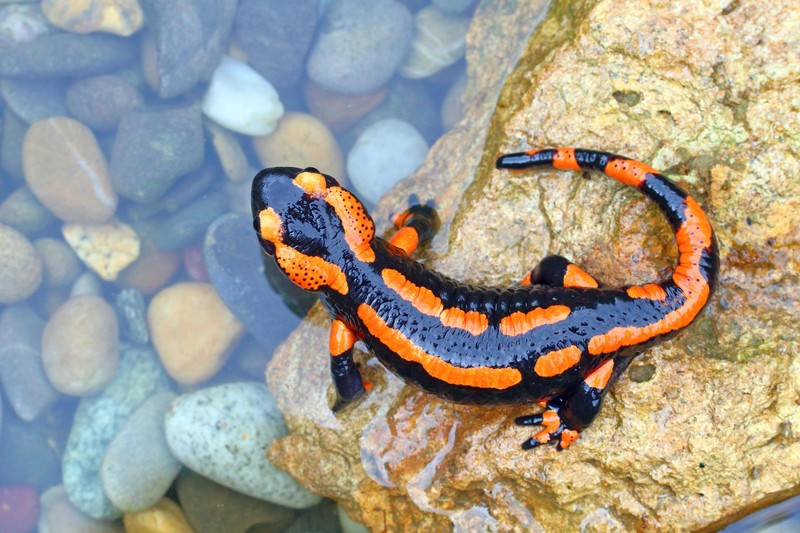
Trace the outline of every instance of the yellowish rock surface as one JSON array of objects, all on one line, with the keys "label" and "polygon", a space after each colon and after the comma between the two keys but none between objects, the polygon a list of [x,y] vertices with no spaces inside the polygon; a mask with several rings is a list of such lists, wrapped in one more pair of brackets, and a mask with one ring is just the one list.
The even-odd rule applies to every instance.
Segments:
[{"label": "yellowish rock surface", "polygon": [[125,36],[131,35],[140,29],[144,20],[144,16],[138,0],[42,0],[42,11],[50,23],[59,28],[76,33],[105,32]]},{"label": "yellowish rock surface", "polygon": [[538,411],[538,407],[468,407],[444,402],[403,384],[366,353],[355,356],[373,388],[360,403],[334,415],[329,409],[332,389],[326,358],[329,319],[319,306],[276,354],[268,366],[268,382],[293,432],[272,446],[269,458],[316,493],[337,499],[349,515],[374,530],[474,530],[489,525],[498,531],[714,531],[742,515],[799,492],[800,486],[800,405],[800,180],[800,146],[795,109],[800,89],[800,13],[789,0],[709,3],[644,0],[624,9],[614,0],[558,0],[545,12],[545,2],[502,0],[479,4],[467,41],[468,80],[464,98],[464,118],[436,146],[415,177],[399,185],[372,215],[380,222],[412,193],[436,200],[444,223],[426,263],[459,279],[506,286],[518,280],[541,258],[554,252],[568,257],[610,284],[641,283],[658,279],[674,267],[677,251],[669,226],[655,208],[636,191],[592,172],[586,180],[576,173],[545,170],[515,173],[492,168],[499,153],[538,147],[571,145],[616,152],[643,160],[673,177],[707,208],[720,241],[721,271],[719,288],[702,316],[680,337],[647,350],[613,386],[597,419],[566,452],[549,447],[524,452],[519,445],[532,431],[513,424],[514,417]]},{"label": "yellowish rock surface", "polygon": [[225,305],[211,285],[206,283],[186,282],[169,286],[155,295],[149,306],[147,316],[153,343],[168,373],[177,381],[184,384],[196,384],[211,378],[225,363],[232,349],[244,332],[243,326]]},{"label": "yellowish rock surface", "polygon": [[116,193],[112,187],[105,158],[92,131],[82,123],[67,117],[54,117],[33,122],[28,130],[23,145],[23,163],[25,179],[36,198],[55,215],[67,223],[100,224],[109,220],[115,212],[118,200]]},{"label": "yellowish rock surface", "polygon": [[194,530],[190,527],[182,510],[172,499],[162,498],[151,508],[138,512],[124,514],[123,521],[126,533],[193,533]]},{"label": "yellowish rock surface", "polygon": [[322,172],[338,178],[345,176],[343,156],[335,138],[326,125],[314,116],[296,112],[289,112],[284,115],[277,128],[271,135],[254,138],[254,145],[261,164],[266,167],[283,165],[301,167],[313,166]]},{"label": "yellowish rock surface", "polygon": [[139,237],[131,227],[118,221],[113,221],[107,224],[94,226],[89,226],[77,224],[65,224],[62,229],[63,237],[84,263],[106,281],[114,281],[122,270],[138,258],[141,246]]},{"label": "yellowish rock surface", "polygon": [[0,304],[8,304],[17,302],[25,299],[35,292],[41,283],[43,274],[43,264],[40,256],[30,241],[24,235],[13,228],[4,224],[0,224]]}]

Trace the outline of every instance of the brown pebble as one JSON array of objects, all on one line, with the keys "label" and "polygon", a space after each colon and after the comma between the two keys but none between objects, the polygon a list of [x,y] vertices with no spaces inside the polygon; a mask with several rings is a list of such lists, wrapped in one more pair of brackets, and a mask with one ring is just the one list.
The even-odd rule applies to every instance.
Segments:
[{"label": "brown pebble", "polygon": [[189,525],[182,510],[174,501],[167,498],[163,498],[150,508],[137,512],[125,513],[123,520],[126,533],[193,533],[193,529]]},{"label": "brown pebble", "polygon": [[356,124],[360,118],[379,105],[384,99],[387,93],[385,86],[371,93],[360,95],[355,95],[336,93],[323,88],[307,79],[303,87],[304,99],[312,114],[321,120],[337,133],[348,129]]}]

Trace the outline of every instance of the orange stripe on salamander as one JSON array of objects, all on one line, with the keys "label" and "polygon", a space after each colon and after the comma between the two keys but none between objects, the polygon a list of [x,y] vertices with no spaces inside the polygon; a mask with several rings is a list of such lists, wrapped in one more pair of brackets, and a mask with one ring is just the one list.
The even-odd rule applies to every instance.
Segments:
[{"label": "orange stripe on salamander", "polygon": [[375,260],[375,253],[371,246],[375,232],[374,225],[364,207],[352,193],[340,187],[336,186],[328,189],[328,193],[325,199],[334,209],[342,224],[345,234],[345,239],[354,255],[361,261],[370,263]]},{"label": "orange stripe on salamander", "polygon": [[712,245],[712,231],[709,223],[700,207],[692,197],[686,197],[685,220],[677,230],[676,237],[680,253],[679,263],[673,274],[673,281],[681,290],[686,300],[681,307],[667,314],[660,320],[643,327],[615,327],[605,334],[594,337],[589,342],[588,349],[591,354],[611,353],[623,347],[645,342],[653,338],[687,326],[697,315],[708,300],[710,289],[699,267],[703,249]]},{"label": "orange stripe on salamander", "polygon": [[387,268],[382,271],[382,276],[385,284],[402,298],[410,303],[418,310],[424,314],[439,318],[443,325],[464,330],[476,336],[484,332],[488,326],[488,318],[483,314],[473,311],[466,312],[456,308],[444,308],[441,299],[428,289],[417,285],[410,281],[399,271]]},{"label": "orange stripe on salamander", "polygon": [[633,286],[628,288],[626,292],[632,298],[644,298],[654,300],[665,301],[667,295],[665,290],[659,284],[648,284],[641,286]]},{"label": "orange stripe on salamander", "polygon": [[581,353],[580,349],[575,346],[571,346],[560,350],[550,352],[543,355],[537,360],[533,370],[541,377],[551,377],[559,375],[576,365],[580,360]]},{"label": "orange stripe on salamander", "polygon": [[391,350],[405,360],[419,363],[430,376],[453,385],[468,386],[479,388],[503,390],[515,386],[521,382],[522,376],[519,370],[512,368],[503,368],[481,367],[465,368],[457,367],[443,360],[428,353],[408,339],[403,333],[388,326],[375,310],[367,304],[360,304],[357,311],[359,317],[370,334],[379,340]]},{"label": "orange stripe on salamander", "polygon": [[552,166],[557,169],[566,170],[579,171],[581,169],[575,157],[575,148],[558,148],[553,157]]},{"label": "orange stripe on salamander", "polygon": [[612,374],[614,366],[613,360],[609,359],[595,369],[585,378],[585,382],[591,387],[601,390],[605,388]]},{"label": "orange stripe on salamander", "polygon": [[659,173],[656,169],[637,161],[621,158],[610,160],[604,171],[608,176],[626,184],[638,187],[644,182],[648,173],[655,174]]},{"label": "orange stripe on salamander", "polygon": [[501,332],[506,335],[511,336],[515,336],[524,334],[539,326],[556,323],[567,318],[571,311],[569,307],[562,305],[556,305],[545,308],[537,308],[525,313],[518,311],[511,314],[501,319],[499,326]]},{"label": "orange stripe on salamander", "polygon": [[389,240],[390,244],[399,248],[406,252],[409,255],[415,251],[419,243],[419,237],[417,231],[413,228],[409,226],[404,226],[397,231]]}]

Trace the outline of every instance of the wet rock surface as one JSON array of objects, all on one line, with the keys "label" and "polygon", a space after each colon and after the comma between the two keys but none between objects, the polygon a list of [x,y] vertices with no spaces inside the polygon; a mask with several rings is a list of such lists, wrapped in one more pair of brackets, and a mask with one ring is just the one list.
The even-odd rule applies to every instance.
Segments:
[{"label": "wet rock surface", "polygon": [[[798,419],[797,306],[797,182],[789,177],[798,170],[796,141],[785,136],[795,121],[779,112],[798,92],[795,74],[800,66],[786,48],[797,31],[754,22],[775,16],[797,20],[787,2],[769,6],[744,2],[731,10],[705,10],[687,1],[677,12],[652,2],[622,12],[612,1],[587,1],[553,6],[549,17],[531,36],[495,107],[493,93],[512,64],[498,65],[497,58],[515,57],[510,48],[523,41],[538,15],[536,2],[519,4],[484,24],[485,6],[477,9],[466,55],[471,74],[465,93],[464,118],[441,140],[413,179],[405,182],[373,214],[377,221],[411,193],[436,198],[446,225],[427,257],[434,268],[462,279],[507,286],[548,253],[564,254],[612,285],[657,279],[674,265],[675,251],[671,232],[656,210],[637,194],[593,173],[587,182],[573,173],[533,172],[512,175],[491,169],[498,153],[532,147],[569,145],[618,151],[664,169],[701,200],[711,214],[721,242],[722,282],[704,315],[682,337],[649,350],[612,389],[597,420],[566,453],[547,448],[525,453],[518,445],[531,434],[512,420],[537,408],[476,408],[448,404],[400,383],[367,354],[357,357],[374,390],[358,405],[333,417],[325,357],[328,319],[319,307],[276,354],[268,368],[268,381],[293,433],[272,446],[269,457],[317,493],[338,499],[349,515],[373,529],[469,529],[477,524],[508,530],[677,530],[714,529],[797,489],[800,442],[788,428]],[[641,96],[633,106],[614,97],[615,91],[632,91]],[[747,44],[765,39],[772,36],[762,52]],[[787,298],[786,304],[775,309],[775,298]],[[687,40],[686,26],[698,31]],[[725,95],[747,95],[730,102]]]}]

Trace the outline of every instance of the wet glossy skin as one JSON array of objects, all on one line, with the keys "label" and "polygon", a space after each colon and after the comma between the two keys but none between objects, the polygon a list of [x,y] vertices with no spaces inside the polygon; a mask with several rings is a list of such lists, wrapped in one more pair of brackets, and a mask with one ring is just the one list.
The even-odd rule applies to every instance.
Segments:
[{"label": "wet glossy skin", "polygon": [[281,269],[299,286],[319,292],[323,303],[334,320],[331,338],[332,372],[342,407],[364,392],[357,366],[352,361],[352,344],[359,339],[394,373],[436,395],[457,402],[477,404],[517,404],[549,399],[546,413],[517,419],[523,425],[545,426],[525,447],[553,441],[565,449],[595,416],[608,385],[623,371],[632,357],[650,345],[670,337],[691,322],[705,305],[717,279],[717,254],[713,232],[700,206],[679,188],[647,165],[609,154],[573,149],[554,149],[506,155],[497,162],[500,168],[522,168],[545,165],[566,169],[595,168],[624,183],[638,187],[659,205],[676,233],[680,255],[674,276],[658,284],[617,288],[601,287],[591,276],[561,257],[546,258],[519,285],[506,288],[478,287],[447,278],[410,259],[407,254],[430,239],[439,225],[432,209],[418,206],[397,219],[398,233],[389,242],[374,236],[374,224],[359,201],[329,176],[323,176],[314,169],[281,168],[265,169],[255,178],[253,186],[254,225],[266,253],[275,256]]}]

